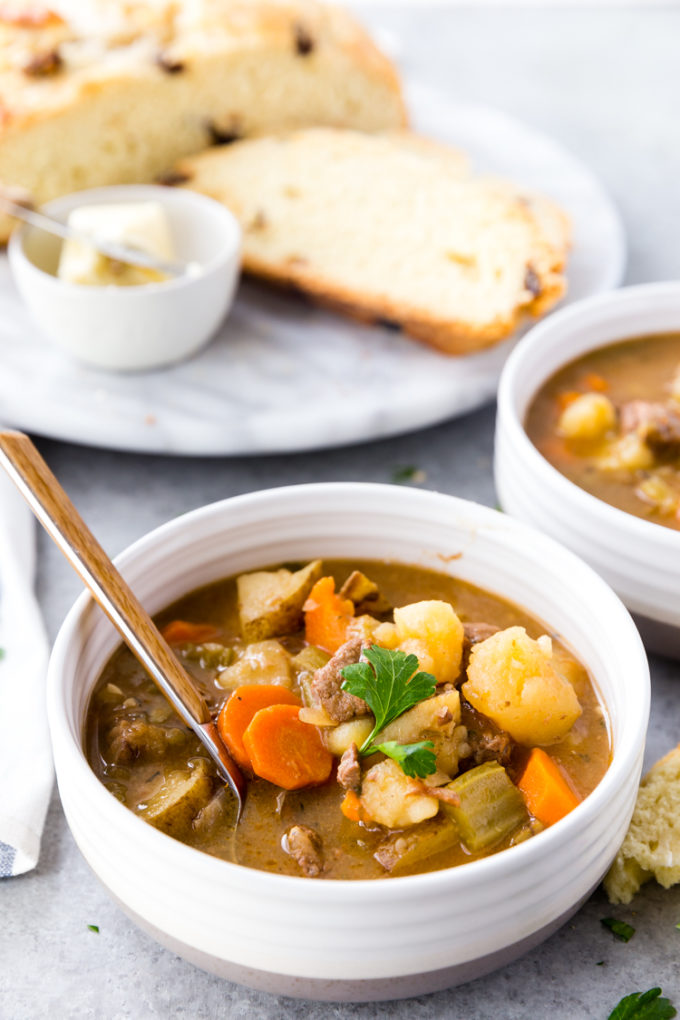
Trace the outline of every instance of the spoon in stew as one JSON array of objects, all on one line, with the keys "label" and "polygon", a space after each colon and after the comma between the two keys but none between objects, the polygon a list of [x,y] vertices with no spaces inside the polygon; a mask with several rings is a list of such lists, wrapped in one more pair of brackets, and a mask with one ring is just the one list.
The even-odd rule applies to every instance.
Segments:
[{"label": "spoon in stew", "polygon": [[0,462],[42,525],[61,550],[142,665],[179,715],[198,737],[213,761],[219,774],[230,787],[237,801],[236,821],[240,819],[245,793],[245,781],[240,770],[228,753],[220,737],[206,702],[146,611],[97,541],[28,436],[18,431],[1,431],[0,436]]}]

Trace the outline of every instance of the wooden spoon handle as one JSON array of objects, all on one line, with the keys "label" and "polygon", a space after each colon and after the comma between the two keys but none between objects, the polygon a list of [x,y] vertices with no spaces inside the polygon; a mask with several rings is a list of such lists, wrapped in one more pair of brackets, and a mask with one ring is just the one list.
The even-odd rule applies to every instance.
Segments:
[{"label": "wooden spoon handle", "polygon": [[163,689],[180,716],[190,725],[194,722],[204,724],[210,722],[211,716],[207,705],[145,610],[88,528],[51,471],[29,438],[20,432],[0,431],[0,462],[20,490],[39,520],[67,558],[136,656],[158,683],[161,675]]}]

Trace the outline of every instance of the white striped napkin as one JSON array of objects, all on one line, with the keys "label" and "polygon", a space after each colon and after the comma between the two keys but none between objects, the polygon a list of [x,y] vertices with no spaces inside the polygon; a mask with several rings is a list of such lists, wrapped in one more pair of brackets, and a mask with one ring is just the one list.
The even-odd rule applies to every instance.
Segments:
[{"label": "white striped napkin", "polygon": [[45,706],[45,681],[48,653],[47,639],[33,588],[35,561],[35,524],[30,510],[9,479],[0,467],[0,817],[0,878],[21,874],[35,867],[38,860],[42,831],[53,782],[53,769]]}]

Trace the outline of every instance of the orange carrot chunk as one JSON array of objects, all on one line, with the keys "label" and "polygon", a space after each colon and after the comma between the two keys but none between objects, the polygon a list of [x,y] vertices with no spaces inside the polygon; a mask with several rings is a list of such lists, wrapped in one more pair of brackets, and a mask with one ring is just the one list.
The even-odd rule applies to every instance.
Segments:
[{"label": "orange carrot chunk", "polygon": [[209,641],[218,636],[219,631],[214,625],[205,623],[194,623],[182,620],[174,620],[165,626],[162,631],[162,635],[169,644],[198,643]]},{"label": "orange carrot chunk", "polygon": [[347,639],[348,626],[354,615],[354,605],[351,600],[346,599],[335,593],[335,582],[333,577],[327,576],[319,579],[314,585],[304,605],[305,621],[305,636],[308,643],[319,647],[333,655]]},{"label": "orange carrot chunk", "polygon": [[277,704],[257,711],[243,734],[243,744],[255,774],[284,789],[290,790],[322,784],[329,778],[334,758],[324,745],[316,727],[299,720],[299,708],[293,705]]},{"label": "orange carrot chunk", "polygon": [[343,815],[350,821],[367,823],[372,820],[370,816],[363,806],[359,796],[354,790],[348,790],[345,795],[341,803],[340,808]]},{"label": "orange carrot chunk", "polygon": [[262,709],[278,704],[293,705],[300,709],[301,701],[292,691],[280,685],[268,684],[248,684],[237,688],[225,702],[220,711],[217,722],[218,731],[224,743],[237,764],[246,769],[252,769],[251,761],[243,743],[243,735],[256,713]]},{"label": "orange carrot chunk", "polygon": [[560,411],[564,411],[571,404],[582,396],[581,392],[573,390],[567,390],[559,393],[557,397],[557,403]]},{"label": "orange carrot chunk", "polygon": [[588,388],[594,391],[603,393],[608,391],[610,387],[608,381],[603,377],[597,373],[591,372],[586,375],[585,381]]},{"label": "orange carrot chunk", "polygon": [[546,752],[539,748],[532,748],[526,766],[517,783],[531,814],[546,826],[550,826],[564,817],[580,803],[580,797],[575,793],[562,769]]}]

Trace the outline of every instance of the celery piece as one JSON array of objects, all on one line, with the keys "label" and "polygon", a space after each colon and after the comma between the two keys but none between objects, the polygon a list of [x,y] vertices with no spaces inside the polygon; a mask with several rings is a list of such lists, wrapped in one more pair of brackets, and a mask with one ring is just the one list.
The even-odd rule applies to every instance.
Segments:
[{"label": "celery piece", "polygon": [[487,762],[464,773],[448,784],[448,788],[454,791],[461,801],[458,806],[442,804],[443,810],[454,819],[459,829],[461,838],[469,850],[473,852],[486,849],[506,838],[517,828],[528,821],[528,814],[522,795],[509,778],[504,768],[496,762]]},{"label": "celery piece", "polygon": [[292,664],[295,671],[298,672],[304,671],[313,672],[322,667],[329,661],[330,655],[322,649],[314,645],[307,645],[298,653],[292,659]]},{"label": "celery piece", "polygon": [[389,872],[398,872],[410,868],[431,856],[449,849],[461,842],[458,829],[452,818],[440,814],[436,818],[422,823],[408,833],[395,833],[384,840],[379,846],[374,855],[375,859]]},{"label": "celery piece", "polygon": [[234,651],[231,647],[212,642],[196,644],[187,644],[184,651],[186,658],[197,661],[203,669],[223,669],[230,665],[234,657]]}]

